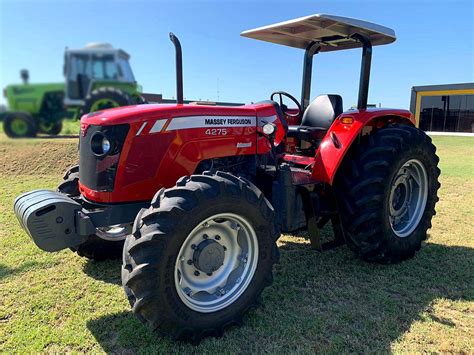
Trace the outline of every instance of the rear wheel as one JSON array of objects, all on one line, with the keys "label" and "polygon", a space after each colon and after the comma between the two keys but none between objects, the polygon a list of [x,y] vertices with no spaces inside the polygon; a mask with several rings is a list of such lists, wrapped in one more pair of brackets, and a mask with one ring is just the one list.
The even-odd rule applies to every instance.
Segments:
[{"label": "rear wheel", "polygon": [[241,322],[242,317],[256,302],[263,289],[272,282],[272,267],[279,257],[275,241],[278,236],[272,207],[256,187],[244,180],[226,173],[219,172],[215,175],[195,175],[180,179],[175,188],[159,190],[148,209],[141,210],[135,221],[132,235],[127,238],[124,250],[124,264],[122,270],[122,281],[128,298],[138,319],[155,329],[176,339],[185,338],[196,342],[207,335],[220,335],[227,326]]},{"label": "rear wheel", "polygon": [[38,131],[37,123],[33,117],[29,113],[23,112],[13,112],[7,114],[4,119],[4,131],[7,136],[11,138],[35,137]]},{"label": "rear wheel", "polygon": [[62,121],[59,121],[55,122],[40,122],[39,127],[39,131],[42,133],[50,135],[57,135],[61,132],[62,128]]},{"label": "rear wheel", "polygon": [[339,202],[339,207],[347,241],[350,248],[365,260],[386,263],[396,262],[413,257],[416,251],[420,249],[422,241],[426,239],[432,218],[435,214],[435,205],[438,200],[437,192],[440,186],[438,179],[441,172],[437,166],[439,159],[436,155],[436,149],[427,135],[415,127],[404,125],[392,125],[381,129],[370,135],[345,161],[336,180],[336,186]]},{"label": "rear wheel", "polygon": [[134,98],[135,100],[135,104],[140,105],[144,104],[148,104],[148,102],[143,96],[139,95]]},{"label": "rear wheel", "polygon": [[86,97],[84,105],[82,109],[83,114],[102,110],[112,108],[131,105],[135,104],[133,97],[128,93],[116,88],[110,87],[103,87],[93,91]]},{"label": "rear wheel", "polygon": [[[105,228],[97,229],[97,233],[89,236],[85,242],[75,247],[70,249],[75,252],[80,256],[99,261],[111,259],[120,259],[122,255],[123,246],[126,235],[129,234],[130,230],[129,226],[112,226]],[[58,186],[57,191],[63,193],[72,198],[80,195],[78,184],[79,180],[79,166],[74,166],[67,171],[63,178],[63,182]]]}]

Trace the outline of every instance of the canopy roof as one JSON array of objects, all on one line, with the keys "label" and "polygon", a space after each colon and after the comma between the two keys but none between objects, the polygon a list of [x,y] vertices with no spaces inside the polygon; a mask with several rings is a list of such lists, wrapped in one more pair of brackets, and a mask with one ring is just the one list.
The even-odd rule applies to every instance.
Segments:
[{"label": "canopy roof", "polygon": [[258,28],[241,32],[242,36],[283,45],[299,48],[306,49],[311,42],[321,42],[321,52],[325,52],[339,50],[362,47],[362,44],[349,37],[356,33],[363,35],[369,38],[373,46],[388,44],[394,42],[396,38],[394,30],[380,25],[356,19],[324,14],[316,14],[309,16],[303,17]]}]

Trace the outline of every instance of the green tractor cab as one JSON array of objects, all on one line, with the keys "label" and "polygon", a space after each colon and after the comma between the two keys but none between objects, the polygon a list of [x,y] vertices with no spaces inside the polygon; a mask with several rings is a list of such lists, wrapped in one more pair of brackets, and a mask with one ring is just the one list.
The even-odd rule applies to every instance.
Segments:
[{"label": "green tractor cab", "polygon": [[102,43],[92,43],[81,49],[66,49],[65,54],[64,71],[65,83],[30,84],[28,70],[21,70],[22,84],[10,85],[5,88],[4,93],[8,103],[9,111],[4,114],[4,131],[11,138],[26,137],[34,137],[38,132],[57,136],[62,128],[62,119],[67,118],[79,118],[82,114],[115,107],[146,103],[141,94],[141,89],[135,80],[129,61],[130,57],[124,50],[113,48],[110,44]]}]

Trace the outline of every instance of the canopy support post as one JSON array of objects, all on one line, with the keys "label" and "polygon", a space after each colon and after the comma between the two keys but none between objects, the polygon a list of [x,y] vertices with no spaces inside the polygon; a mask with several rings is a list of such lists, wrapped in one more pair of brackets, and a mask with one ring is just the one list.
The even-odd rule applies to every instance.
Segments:
[{"label": "canopy support post", "polygon": [[371,65],[372,51],[372,46],[371,42],[369,38],[357,33],[351,36],[354,39],[358,41],[363,45],[360,75],[358,103],[357,108],[360,110],[364,110],[367,108],[368,96],[369,85]]},{"label": "canopy support post", "polygon": [[319,42],[311,42],[307,47],[305,51],[304,58],[303,71],[302,84],[301,99],[301,103],[302,111],[304,112],[308,106],[310,101],[310,98],[312,71],[313,56],[318,53],[321,48]]}]

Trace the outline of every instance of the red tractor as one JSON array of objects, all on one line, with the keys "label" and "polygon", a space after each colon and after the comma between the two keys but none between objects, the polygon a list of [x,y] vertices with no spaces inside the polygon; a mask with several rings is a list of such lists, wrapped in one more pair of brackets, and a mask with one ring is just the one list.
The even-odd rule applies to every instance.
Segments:
[{"label": "red tractor", "polygon": [[[183,104],[181,47],[177,37],[169,35],[176,48],[177,78],[177,103],[168,105],[139,105],[106,110],[83,115],[81,122],[79,165],[68,171],[57,191],[37,190],[23,194],[16,199],[14,209],[22,226],[42,250],[53,251],[70,248],[89,258],[104,259],[123,255],[122,282],[136,318],[171,337],[197,341],[207,335],[219,335],[229,325],[239,322],[272,279],[272,268],[280,256],[275,242],[281,234],[307,229],[313,248],[323,250],[345,243],[362,259],[383,263],[395,263],[414,256],[427,236],[438,199],[438,158],[430,138],[417,127],[409,111],[398,109],[367,109],[367,103],[372,47],[395,42],[394,30],[360,20],[328,15],[314,15],[242,32],[243,36],[304,49],[304,60],[301,101],[281,90],[272,94],[271,100],[235,107]],[[362,47],[362,61],[357,109],[344,112],[340,95],[321,95],[310,102],[312,63],[314,54]],[[335,240],[322,244],[318,232],[328,222],[332,222]],[[292,110],[283,104],[283,97],[290,99],[297,108]]]}]

